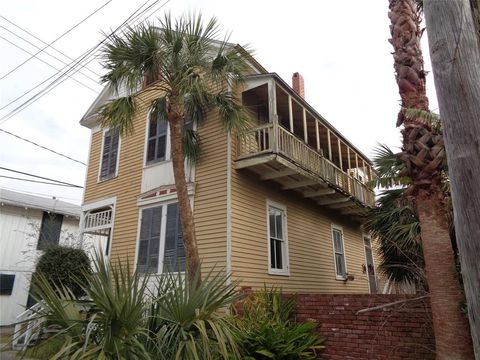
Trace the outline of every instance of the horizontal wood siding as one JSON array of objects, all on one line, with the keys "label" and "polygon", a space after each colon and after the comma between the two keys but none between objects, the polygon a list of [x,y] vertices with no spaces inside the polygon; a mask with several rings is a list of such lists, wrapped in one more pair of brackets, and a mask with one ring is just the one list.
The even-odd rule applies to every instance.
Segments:
[{"label": "horizontal wood siding", "polygon": [[[103,131],[92,132],[90,153],[86,184],[84,203],[89,203],[116,196],[117,197],[112,244],[112,259],[128,260],[133,265],[135,257],[139,210],[137,199],[141,192],[142,173],[144,157],[145,136],[148,104],[157,95],[153,91],[141,95],[142,101],[138,103],[138,109],[134,121],[135,133],[121,138],[119,166],[117,177],[104,181],[98,181],[98,174],[101,151]],[[194,202],[194,211],[199,249],[204,265],[225,267],[226,249],[225,241],[226,225],[226,134],[217,115],[210,113],[198,128],[202,143],[202,152],[201,159],[196,167],[196,186]]]},{"label": "horizontal wood siding", "polygon": [[[276,183],[261,181],[253,172],[232,169],[232,267],[234,277],[242,280],[242,285],[257,288],[263,287],[264,284],[280,286],[287,292],[308,291],[322,293],[368,293],[368,280],[362,269],[365,259],[362,234],[360,224],[353,222],[347,217],[332,212],[328,212],[307,199],[303,199],[299,194],[281,190]],[[266,208],[268,199],[286,206],[287,218],[290,276],[268,275],[268,249]],[[346,259],[348,273],[356,276],[354,281],[345,282],[336,280],[331,233],[332,223],[343,227]]]}]

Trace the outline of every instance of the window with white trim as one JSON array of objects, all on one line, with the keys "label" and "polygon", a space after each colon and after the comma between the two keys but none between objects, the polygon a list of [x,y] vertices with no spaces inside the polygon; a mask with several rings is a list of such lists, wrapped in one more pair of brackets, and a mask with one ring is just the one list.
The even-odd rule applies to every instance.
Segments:
[{"label": "window with white trim", "polygon": [[102,155],[101,161],[100,176],[99,175],[100,180],[106,180],[115,176],[117,171],[117,161],[119,145],[119,133],[111,130],[106,130],[104,133]]},{"label": "window with white trim", "polygon": [[344,246],[343,231],[340,227],[332,227],[332,239],[333,243],[334,257],[336,276],[337,279],[345,279],[347,273],[346,266]]},{"label": "window with white trim", "polygon": [[147,152],[146,163],[147,165],[166,160],[167,134],[168,125],[166,119],[162,118],[159,113],[152,113],[150,116],[149,122],[147,144]]},{"label": "window with white trim", "polygon": [[185,271],[186,263],[185,249],[183,243],[180,218],[179,214],[178,203],[169,203],[141,210],[140,235],[138,247],[137,268],[140,273],[154,273],[172,271]]},{"label": "window with white trim", "polygon": [[286,215],[286,211],[284,207],[268,204],[268,225],[269,247],[269,273],[275,273],[284,274],[288,273],[288,255],[287,238]]}]

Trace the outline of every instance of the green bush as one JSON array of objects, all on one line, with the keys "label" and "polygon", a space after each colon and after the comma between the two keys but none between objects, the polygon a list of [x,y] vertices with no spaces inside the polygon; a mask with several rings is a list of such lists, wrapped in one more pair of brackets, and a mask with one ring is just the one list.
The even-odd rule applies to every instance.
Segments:
[{"label": "green bush", "polygon": [[311,322],[297,323],[290,320],[291,315],[295,308],[297,302],[294,298],[284,301],[281,292],[275,288],[265,289],[246,299],[243,305],[244,312],[243,317],[237,322],[242,335],[240,342],[240,347],[244,355],[244,359],[252,360],[269,359],[283,360],[314,359],[318,351],[324,348],[324,339],[315,332],[317,325]]},{"label": "green bush", "polygon": [[85,294],[81,285],[85,283],[85,275],[90,272],[90,260],[85,251],[81,249],[59,246],[51,246],[46,249],[36,265],[36,269],[33,278],[37,277],[39,273],[43,274],[45,277],[54,288],[64,286],[71,290],[75,297],[79,297]]}]

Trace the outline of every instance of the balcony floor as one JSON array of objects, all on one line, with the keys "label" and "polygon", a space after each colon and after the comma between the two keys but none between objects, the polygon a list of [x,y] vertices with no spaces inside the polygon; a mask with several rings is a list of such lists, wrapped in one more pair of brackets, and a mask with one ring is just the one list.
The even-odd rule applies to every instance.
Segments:
[{"label": "balcony floor", "polygon": [[241,158],[235,161],[235,165],[236,169],[247,169],[256,173],[262,181],[273,181],[281,185],[282,189],[286,191],[293,191],[305,198],[311,199],[321,206],[333,210],[340,212],[341,214],[350,216],[361,222],[364,215],[365,217],[369,207],[358,200],[339,187],[330,183],[299,165],[279,154],[269,153],[264,153]]}]

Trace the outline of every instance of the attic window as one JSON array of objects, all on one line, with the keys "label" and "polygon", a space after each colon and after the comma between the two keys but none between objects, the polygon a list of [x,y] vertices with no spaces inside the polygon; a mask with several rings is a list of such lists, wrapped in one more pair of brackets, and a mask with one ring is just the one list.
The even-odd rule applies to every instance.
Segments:
[{"label": "attic window", "polygon": [[54,245],[58,245],[60,237],[63,219],[63,215],[54,213],[43,212],[43,216],[40,231],[40,233],[37,246],[37,250],[44,250],[48,247]]},{"label": "attic window", "polygon": [[14,274],[0,274],[0,295],[11,295],[13,291],[15,276]]}]

